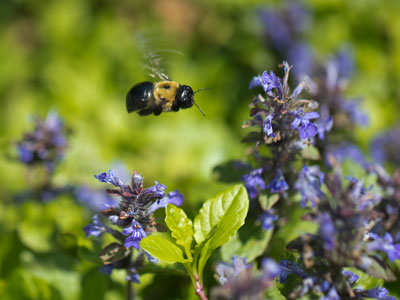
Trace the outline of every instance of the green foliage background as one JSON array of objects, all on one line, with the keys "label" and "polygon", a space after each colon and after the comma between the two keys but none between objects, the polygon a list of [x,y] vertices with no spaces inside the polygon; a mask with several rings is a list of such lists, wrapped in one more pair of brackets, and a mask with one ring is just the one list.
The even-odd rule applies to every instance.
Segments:
[{"label": "green foliage background", "polygon": [[[167,185],[167,190],[179,189],[185,196],[184,208],[191,218],[206,199],[225,189],[226,184],[216,182],[211,170],[216,164],[245,155],[245,147],[239,143],[243,134],[241,124],[248,116],[247,106],[254,92],[247,90],[250,78],[266,69],[276,69],[278,62],[263,40],[256,12],[261,7],[278,4],[272,1],[207,0],[202,1],[170,0],[145,1],[67,0],[33,1],[29,0],[0,1],[0,143],[1,147],[0,170],[0,299],[121,299],[123,292],[123,274],[117,272],[111,279],[98,273],[99,262],[95,254],[101,246],[84,238],[82,227],[90,221],[91,213],[64,196],[48,204],[39,204],[33,200],[17,206],[12,201],[12,195],[27,187],[26,168],[16,160],[13,143],[32,127],[28,120],[33,113],[44,117],[51,108],[57,110],[72,131],[66,156],[56,171],[55,182],[62,184],[84,183],[100,188],[93,175],[109,169],[114,162],[122,162],[132,171],[136,168],[144,177],[146,187],[156,180]],[[352,1],[326,0],[306,0],[305,5],[311,10],[312,22],[306,38],[322,61],[344,44],[353,46],[357,70],[349,87],[348,95],[365,98],[364,106],[371,114],[370,128],[357,131],[359,143],[366,149],[373,134],[397,122],[400,102],[400,1],[356,0]],[[133,84],[148,79],[140,65],[141,57],[134,39],[134,32],[150,30],[167,42],[168,48],[182,51],[184,55],[168,55],[169,73],[173,79],[196,89],[209,86],[211,90],[196,94],[196,100],[208,116],[203,117],[195,108],[153,117],[140,117],[136,114],[128,115],[125,109],[125,94]],[[177,279],[159,275],[144,275],[139,290],[149,297],[155,297],[150,287],[154,283],[164,299],[189,298],[193,296],[189,284],[179,277],[182,284],[172,291],[167,284]]]}]

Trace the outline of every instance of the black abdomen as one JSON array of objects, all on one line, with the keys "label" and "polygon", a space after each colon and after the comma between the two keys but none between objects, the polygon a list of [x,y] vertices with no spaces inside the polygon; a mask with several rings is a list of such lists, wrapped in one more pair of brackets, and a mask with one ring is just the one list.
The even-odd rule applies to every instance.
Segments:
[{"label": "black abdomen", "polygon": [[126,97],[126,106],[128,113],[142,109],[146,108],[148,106],[149,102],[149,101],[152,97],[153,83],[151,82],[141,82],[132,87],[129,91]]}]

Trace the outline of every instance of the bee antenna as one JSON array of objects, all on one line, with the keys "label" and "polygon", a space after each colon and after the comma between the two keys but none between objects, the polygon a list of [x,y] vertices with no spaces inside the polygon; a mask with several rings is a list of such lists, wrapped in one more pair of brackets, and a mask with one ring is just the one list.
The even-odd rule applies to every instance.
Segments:
[{"label": "bee antenna", "polygon": [[203,116],[206,116],[204,113],[194,100],[193,101],[193,102],[199,110]]},{"label": "bee antenna", "polygon": [[197,89],[199,90],[194,91],[194,94],[200,91],[206,90],[210,90],[212,88],[200,88],[202,89]]}]

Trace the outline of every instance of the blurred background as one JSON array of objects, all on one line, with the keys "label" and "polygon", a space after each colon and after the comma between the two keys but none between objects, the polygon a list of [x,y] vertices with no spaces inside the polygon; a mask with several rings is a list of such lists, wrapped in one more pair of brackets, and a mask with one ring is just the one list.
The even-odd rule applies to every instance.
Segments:
[{"label": "blurred background", "polygon": [[[354,59],[354,69],[345,94],[349,98],[362,98],[361,108],[369,114],[369,126],[356,128],[356,140],[366,155],[370,155],[370,143],[377,134],[396,125],[400,106],[400,2],[396,0],[379,1],[375,0],[306,0],[298,3],[287,22],[295,21],[296,41],[306,46],[310,63],[274,45],[271,35],[282,33],[283,24],[271,22],[290,1],[188,0],[121,1],[93,0],[61,0],[53,1],[7,0],[0,2],[0,102],[0,143],[2,152],[0,158],[0,299],[121,299],[123,292],[123,276],[116,273],[111,279],[97,272],[99,265],[94,256],[97,245],[84,238],[82,227],[90,221],[91,212],[77,203],[72,197],[61,196],[45,204],[32,199],[16,203],[15,195],[28,188],[32,182],[27,167],[18,160],[16,142],[33,129],[32,116],[45,117],[50,110],[58,112],[68,130],[68,143],[63,160],[56,166],[52,180],[55,185],[86,185],[96,188],[105,188],[92,176],[121,164],[130,172],[136,169],[144,178],[144,186],[151,186],[155,180],[166,185],[168,191],[178,189],[185,197],[184,207],[192,217],[204,200],[223,190],[227,184],[216,181],[212,169],[224,161],[245,157],[246,149],[240,142],[244,134],[241,125],[248,117],[248,106],[255,92],[249,90],[249,82],[253,76],[270,69],[281,75],[277,65],[287,58],[292,66],[301,65],[312,73],[313,63],[322,63],[344,48]],[[136,83],[150,79],[141,65],[143,59],[134,35],[138,32],[151,32],[150,38],[156,37],[162,47],[179,51],[184,55],[166,54],[165,61],[171,78],[194,89],[211,88],[196,94],[196,101],[205,113],[204,118],[196,108],[146,117],[126,113],[125,94]],[[151,275],[144,275],[139,289],[146,289],[154,279]],[[177,291],[173,297],[184,299],[185,291]]]}]

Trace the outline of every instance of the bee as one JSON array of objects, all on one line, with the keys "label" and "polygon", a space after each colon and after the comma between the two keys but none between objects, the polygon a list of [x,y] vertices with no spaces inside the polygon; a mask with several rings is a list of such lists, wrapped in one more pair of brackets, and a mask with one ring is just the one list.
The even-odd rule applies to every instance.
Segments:
[{"label": "bee", "polygon": [[128,113],[136,111],[142,116],[151,114],[158,115],[162,112],[177,111],[180,109],[192,108],[193,104],[197,106],[200,112],[205,115],[201,110],[194,100],[194,94],[201,90],[194,91],[189,85],[182,85],[175,81],[165,80],[166,81],[154,82],[145,81],[137,84],[132,87],[127,94],[126,99],[126,106]]},{"label": "bee", "polygon": [[[201,89],[194,91],[190,86],[181,84],[170,79],[161,66],[162,60],[160,56],[160,52],[152,51],[145,47],[147,42],[140,35],[135,38],[137,38],[144,54],[145,63],[142,65],[148,71],[149,75],[158,80],[154,82],[147,81],[136,84],[130,89],[126,96],[126,108],[129,113],[136,111],[139,115],[143,116],[152,114],[159,115],[163,112],[176,111],[192,107],[193,103],[205,117],[205,115],[194,100],[194,94],[205,89]],[[169,50],[162,50],[169,52],[176,52]]]}]

